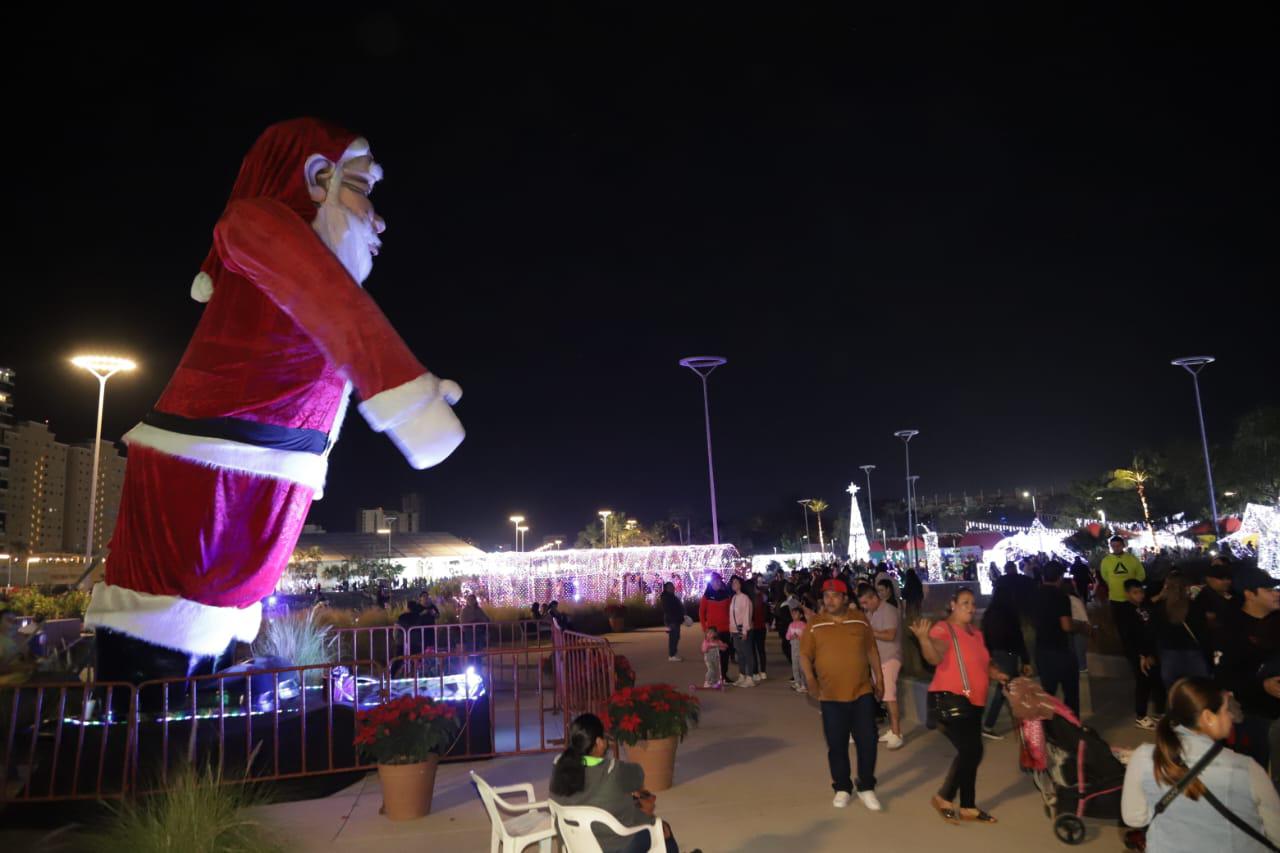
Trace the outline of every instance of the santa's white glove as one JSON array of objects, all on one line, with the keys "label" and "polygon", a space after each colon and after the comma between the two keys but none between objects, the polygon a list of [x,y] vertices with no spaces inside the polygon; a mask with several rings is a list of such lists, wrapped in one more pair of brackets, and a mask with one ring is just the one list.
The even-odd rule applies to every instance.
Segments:
[{"label": "santa's white glove", "polygon": [[466,432],[451,408],[462,397],[462,388],[453,380],[439,380],[429,373],[409,383],[380,393],[361,404],[360,410],[375,431],[385,431],[415,469],[424,469],[443,462],[463,441]]}]

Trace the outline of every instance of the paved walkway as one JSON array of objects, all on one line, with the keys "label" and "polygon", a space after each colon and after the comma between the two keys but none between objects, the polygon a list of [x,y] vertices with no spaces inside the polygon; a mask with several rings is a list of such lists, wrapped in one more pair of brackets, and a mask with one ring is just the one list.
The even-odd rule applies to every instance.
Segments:
[{"label": "paved walkway", "polygon": [[[1004,741],[989,743],[979,775],[979,804],[1000,818],[999,826],[945,825],[928,804],[954,753],[941,735],[918,728],[907,733],[906,747],[894,752],[879,750],[877,792],[886,809],[875,815],[855,802],[845,810],[833,809],[817,704],[790,691],[776,636],[770,636],[770,680],[751,690],[702,691],[704,721],[679,748],[675,787],[659,795],[658,811],[674,828],[684,851],[700,847],[706,853],[786,851],[843,851],[864,843],[879,853],[940,848],[953,852],[1060,848],[1032,782],[1018,770],[1018,738],[1010,731]],[[441,766],[432,814],[419,821],[393,823],[378,815],[380,796],[377,774],[324,799],[266,806],[255,815],[278,830],[290,850],[479,851],[488,850],[489,821],[467,776],[472,769],[496,786],[530,781],[540,799],[546,797],[552,754]],[[641,683],[663,681],[686,687],[703,676],[696,631],[686,631],[682,641],[683,664],[666,661],[665,633],[644,630],[609,637],[618,651],[632,659]],[[1134,727],[1125,713],[1125,682],[1097,679],[1090,686],[1096,713],[1085,717],[1115,745],[1134,747],[1150,736]],[[1084,850],[1123,850],[1118,827],[1089,820]]]}]

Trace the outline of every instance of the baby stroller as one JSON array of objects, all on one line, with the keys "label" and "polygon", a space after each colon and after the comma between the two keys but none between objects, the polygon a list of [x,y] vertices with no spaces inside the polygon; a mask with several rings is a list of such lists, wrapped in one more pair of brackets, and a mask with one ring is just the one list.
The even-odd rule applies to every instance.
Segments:
[{"label": "baby stroller", "polygon": [[[1121,796],[1126,768],[1119,757],[1098,733],[1082,723],[1067,706],[1045,692],[1039,684],[1027,678],[1018,678],[1009,683],[1009,699],[1018,727],[1021,746],[1020,762],[1023,771],[1031,775],[1043,799],[1046,816],[1052,821],[1055,834],[1062,843],[1077,845],[1085,840],[1084,818],[1107,820],[1117,825],[1121,823]],[[1126,838],[1126,848],[1138,848],[1142,841],[1131,833]]]}]

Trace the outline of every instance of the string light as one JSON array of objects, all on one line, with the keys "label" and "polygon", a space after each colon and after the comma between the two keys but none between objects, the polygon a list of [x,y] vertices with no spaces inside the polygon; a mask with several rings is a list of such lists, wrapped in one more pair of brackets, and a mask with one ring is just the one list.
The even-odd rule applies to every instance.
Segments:
[{"label": "string light", "polygon": [[1246,506],[1239,530],[1229,536],[1225,537],[1220,541],[1228,544],[1235,551],[1240,550],[1247,554],[1248,540],[1256,539],[1255,551],[1258,567],[1275,577],[1280,578],[1280,508],[1251,503]]},{"label": "string light", "polygon": [[663,546],[605,549],[578,549],[487,554],[475,557],[452,560],[449,565],[429,570],[428,575],[433,580],[453,577],[467,579],[469,591],[497,606],[525,606],[530,602],[547,600],[602,602],[611,599],[620,599],[641,593],[652,599],[659,594],[665,582],[673,582],[680,596],[694,596],[704,588],[708,572],[728,568],[740,556],[734,545]]}]

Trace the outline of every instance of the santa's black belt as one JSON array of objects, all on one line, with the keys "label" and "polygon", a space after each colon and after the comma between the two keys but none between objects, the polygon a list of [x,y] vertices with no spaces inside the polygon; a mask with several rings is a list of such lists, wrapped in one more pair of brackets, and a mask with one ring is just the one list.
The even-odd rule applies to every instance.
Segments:
[{"label": "santa's black belt", "polygon": [[168,431],[195,436],[228,440],[259,447],[282,450],[305,452],[319,455],[325,452],[329,436],[322,431],[304,428],[295,428],[254,422],[231,417],[191,419],[168,413],[153,410],[143,417],[143,423]]}]

